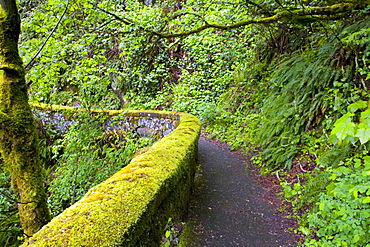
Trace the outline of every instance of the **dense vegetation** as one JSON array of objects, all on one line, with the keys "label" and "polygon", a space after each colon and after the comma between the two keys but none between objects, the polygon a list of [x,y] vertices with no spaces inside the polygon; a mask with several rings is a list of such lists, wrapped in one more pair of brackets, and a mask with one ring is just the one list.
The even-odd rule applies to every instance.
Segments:
[{"label": "dense vegetation", "polygon": [[[201,119],[207,132],[211,132],[210,136],[230,143],[232,148],[247,151],[258,150],[259,154],[253,158],[255,163],[263,167],[266,173],[279,172],[286,199],[291,200],[300,221],[299,231],[307,237],[303,246],[369,246],[368,228],[370,224],[370,157],[369,150],[370,128],[370,100],[369,96],[370,76],[370,4],[366,1],[357,1],[359,6],[342,13],[326,12],[322,15],[297,16],[298,10],[356,1],[274,1],[266,0],[225,2],[196,0],[182,1],[105,1],[21,0],[19,6],[23,25],[20,46],[21,54],[26,65],[31,100],[46,103],[113,109],[121,108],[178,110],[193,113]],[[45,172],[76,174],[75,180],[57,180],[50,185],[52,193],[50,204],[58,213],[62,206],[55,206],[53,200],[74,202],[64,196],[68,194],[81,194],[79,185],[96,182],[86,180],[83,169],[80,177],[75,169],[78,164],[89,164],[97,170],[102,166],[102,162],[113,163],[111,152],[128,152],[89,139],[80,131],[86,128],[92,129],[88,119],[81,118],[81,127],[74,129],[52,147],[55,155],[64,150],[57,169],[47,154],[50,147],[44,145]],[[1,224],[0,243],[17,243],[14,232],[18,232],[13,198],[6,181],[9,175],[1,172]],[[286,17],[263,24],[243,25],[225,30],[221,28],[208,28],[190,35],[185,32],[216,23],[228,25],[250,19],[273,17],[277,13],[286,13]],[[284,175],[296,166],[303,172],[296,175],[292,181],[285,181]],[[183,35],[166,35],[170,33],[183,33]],[[98,134],[93,130],[91,136]]]},{"label": "dense vegetation", "polygon": [[[34,114],[39,120],[39,126],[41,154],[43,169],[43,177],[48,193],[48,201],[52,216],[57,215],[80,199],[92,187],[100,183],[127,165],[131,160],[134,155],[149,146],[156,140],[156,136],[142,136],[135,132],[125,132],[122,130],[107,130],[102,123],[107,116],[93,116],[88,112],[74,116],[74,123],[65,134],[56,125],[43,123],[40,118],[46,118],[45,114],[35,111]],[[18,245],[23,239],[16,208],[17,198],[12,194],[9,182],[9,175],[7,170],[2,167],[0,171],[0,182],[1,202],[0,215],[1,225],[0,239],[2,246],[7,246]],[[116,120],[113,124],[120,124]]]}]

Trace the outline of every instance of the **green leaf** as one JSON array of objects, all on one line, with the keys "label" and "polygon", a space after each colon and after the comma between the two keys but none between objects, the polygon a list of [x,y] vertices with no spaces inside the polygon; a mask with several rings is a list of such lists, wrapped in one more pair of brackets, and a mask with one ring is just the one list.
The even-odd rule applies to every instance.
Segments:
[{"label": "green leaf", "polygon": [[319,209],[322,211],[324,211],[325,207],[325,203],[323,202],[322,201],[319,205]]},{"label": "green leaf", "polygon": [[361,160],[362,159],[354,159],[355,164],[354,165],[355,168],[358,168],[362,165]]},{"label": "green leaf", "polygon": [[353,170],[349,168],[344,166],[341,166],[334,170],[334,172],[338,175],[345,175],[350,174],[354,171]]},{"label": "green leaf", "polygon": [[352,112],[356,112],[357,110],[362,109],[367,107],[367,102],[365,101],[360,100],[356,102],[349,105],[348,107],[348,111]]},{"label": "green leaf", "polygon": [[364,197],[362,200],[363,203],[370,203],[370,197]]},{"label": "green leaf", "polygon": [[[358,198],[358,191],[357,190],[353,190],[352,193],[355,198]],[[351,191],[350,190],[350,192],[351,192]]]},{"label": "green leaf", "polygon": [[165,234],[165,237],[168,239],[170,237],[171,233],[172,232],[167,230]]},{"label": "green leaf", "polygon": [[305,235],[308,236],[310,233],[309,229],[305,227],[301,227],[303,226],[299,227],[299,229],[297,229]]},{"label": "green leaf", "polygon": [[362,144],[363,144],[369,141],[370,139],[370,128],[365,129],[363,128],[359,129],[358,129],[356,133],[355,137],[358,137],[361,143]]},{"label": "green leaf", "polygon": [[331,136],[335,136],[340,140],[344,141],[345,140],[349,141],[352,136],[352,139],[355,135],[356,125],[352,122],[352,118],[351,117],[355,114],[348,112],[336,121],[334,125],[335,126],[332,131],[331,134]]},{"label": "green leaf", "polygon": [[367,156],[363,157],[365,167],[369,166],[370,164],[370,156]]},{"label": "green leaf", "polygon": [[361,217],[365,218],[366,219],[370,217],[370,213],[368,211],[365,211],[361,212]]},{"label": "green leaf", "polygon": [[361,235],[358,234],[354,235],[353,240],[354,243],[358,242],[360,240],[360,236]]},{"label": "green leaf", "polygon": [[362,171],[362,176],[370,176],[370,171],[364,171],[363,173]]},{"label": "green leaf", "polygon": [[370,108],[368,108],[368,109],[362,112],[361,114],[361,118],[365,120],[368,119],[370,119]]}]

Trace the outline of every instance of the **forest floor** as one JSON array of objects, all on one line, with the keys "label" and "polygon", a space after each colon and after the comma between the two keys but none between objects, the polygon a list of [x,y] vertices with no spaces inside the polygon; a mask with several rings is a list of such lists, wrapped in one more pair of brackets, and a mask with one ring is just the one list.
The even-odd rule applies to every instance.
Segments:
[{"label": "forest floor", "polygon": [[202,136],[199,141],[199,169],[196,175],[196,187],[192,197],[188,213],[185,218],[185,225],[180,238],[180,246],[209,247],[217,246],[224,247],[230,246],[263,247],[297,246],[300,236],[292,232],[297,226],[296,221],[289,217],[291,213],[291,206],[276,194],[281,190],[277,178],[273,175],[260,176],[259,169],[251,164],[249,157],[237,152],[230,151],[228,145],[212,140],[207,140]]}]

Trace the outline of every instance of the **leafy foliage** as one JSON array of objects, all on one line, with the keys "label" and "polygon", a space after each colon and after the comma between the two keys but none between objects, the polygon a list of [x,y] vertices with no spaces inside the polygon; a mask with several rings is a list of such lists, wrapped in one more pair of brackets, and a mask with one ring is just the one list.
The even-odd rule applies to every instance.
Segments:
[{"label": "leafy foliage", "polygon": [[[107,131],[102,123],[104,119],[103,115],[92,118],[90,113],[80,115],[78,119],[62,139],[58,134],[46,135],[52,131],[49,125],[44,125],[40,130],[43,134],[40,140],[41,144],[41,152],[43,160],[45,180],[48,190],[49,198],[48,203],[54,217],[78,200],[92,187],[98,184],[128,164],[138,149],[144,149],[153,144],[155,140],[154,136],[140,137],[137,133],[125,132],[117,130]],[[12,193],[9,181],[9,174],[5,171],[1,169],[0,176],[0,200],[1,204],[0,211],[0,242],[2,246],[17,246],[22,242],[23,238],[16,206],[17,200]],[[115,121],[114,124],[120,124]]]},{"label": "leafy foliage", "polygon": [[[334,127],[331,133],[332,141],[335,143],[354,143],[359,140],[361,144],[366,144],[370,139],[370,107],[368,107],[368,103],[364,101],[358,101],[348,106],[349,111],[340,118],[335,122]],[[366,110],[362,111],[360,116],[358,117],[359,121],[358,123],[354,122],[355,115],[355,111],[366,108]]]},{"label": "leafy foliage", "polygon": [[[105,22],[105,15],[93,9],[94,4],[83,1],[75,1],[71,2],[61,1],[43,1],[36,3],[32,10],[35,14],[31,15],[26,11],[22,17],[23,31],[20,51],[25,61],[29,62],[51,31],[63,11],[67,7],[67,13],[58,28],[42,50],[41,55],[34,60],[27,74],[27,78],[31,84],[32,99],[47,103],[51,102],[61,104],[79,103],[86,107],[97,107],[116,108],[118,101],[111,88],[111,81],[118,76],[120,67],[116,68],[109,60],[118,59],[119,52],[117,48],[119,42],[110,36],[118,30]],[[27,10],[29,1],[20,4]],[[120,7],[119,3],[116,7]]]},{"label": "leafy foliage", "polygon": [[[38,1],[19,1],[23,24],[20,51],[26,63],[31,60],[65,11],[60,24],[40,53],[29,66],[27,77],[30,84],[30,98],[36,101],[94,108],[119,108],[180,110],[190,112],[200,117],[211,137],[219,138],[230,143],[231,148],[248,150],[258,146],[262,151],[255,161],[271,170],[289,168],[299,152],[306,151],[317,154],[318,169],[303,178],[307,184],[284,185],[286,194],[297,208],[305,212],[300,230],[308,235],[317,230],[318,235],[306,244],[321,246],[332,244],[358,246],[364,243],[365,217],[353,221],[354,228],[343,228],[340,224],[344,214],[330,214],[330,210],[339,211],[344,207],[347,216],[357,216],[361,210],[367,211],[366,192],[356,186],[367,181],[362,171],[367,171],[369,130],[367,101],[370,76],[370,59],[368,7],[345,15],[327,16],[329,20],[318,21],[317,16],[284,19],[274,24],[265,24],[224,31],[208,29],[193,36],[162,39],[151,30],[163,33],[179,33],[198,28],[208,23],[228,25],[250,18],[271,17],[276,13],[296,11],[311,7],[319,7],[335,3],[331,1],[275,1],[267,0],[226,2],[197,0],[152,2],[148,1],[87,1],[42,0]],[[51,173],[48,184],[51,195],[50,202],[56,214],[79,198],[90,187],[124,165],[136,146],[143,146],[148,140],[125,139],[118,133],[103,133],[99,123],[81,119],[78,126],[74,126],[69,134],[53,146],[54,156],[60,158],[55,167],[49,140],[43,139],[42,157],[45,164],[45,174]],[[12,206],[12,201],[6,201],[4,211]],[[327,231],[321,227],[326,224],[333,225]],[[352,193],[358,189],[357,197]]]},{"label": "leafy foliage", "polygon": [[20,244],[22,235],[22,230],[20,227],[20,223],[18,213],[16,206],[17,200],[12,192],[9,182],[10,180],[9,176],[10,176],[8,172],[1,168],[0,173],[0,206],[1,204],[0,211],[0,243],[4,246],[17,246]]},{"label": "leafy foliage", "polygon": [[[358,92],[357,85],[348,83],[355,78],[352,72],[354,67],[353,63],[343,63],[340,57],[334,60],[338,55],[338,42],[337,33],[334,33],[325,44],[314,50],[309,50],[302,53],[294,54],[283,62],[279,66],[273,73],[270,80],[271,85],[269,88],[270,93],[263,102],[263,106],[261,110],[262,116],[262,120],[261,127],[256,136],[258,141],[263,149],[262,154],[267,166],[271,168],[290,167],[292,159],[294,158],[304,141],[301,137],[302,132],[312,133],[316,129],[321,128],[322,124],[328,124],[327,119],[328,114],[342,111],[343,106],[335,105],[336,109],[333,109],[333,102],[328,102],[328,97],[332,97],[337,98],[339,92],[343,104],[345,99]],[[356,33],[355,28],[352,26],[343,30],[339,30],[339,35],[345,35],[346,40],[348,33]],[[341,70],[336,69],[337,64],[341,62]],[[360,27],[357,23],[355,27]]]},{"label": "leafy foliage", "polygon": [[361,100],[347,106],[348,112],[346,113],[334,123],[334,127],[331,133],[332,140],[336,146],[327,148],[325,152],[321,152],[316,162],[321,169],[317,169],[315,173],[307,175],[308,182],[301,188],[301,184],[297,183],[292,187],[283,182],[283,185],[286,197],[291,200],[297,212],[299,212],[300,226],[299,230],[308,237],[305,242],[305,246],[367,246],[368,242],[367,235],[367,231],[369,224],[368,216],[369,206],[368,208],[369,196],[368,190],[369,160],[366,134],[370,127],[368,124],[364,125],[362,123],[366,121],[368,105],[366,101]]},{"label": "leafy foliage", "polygon": [[369,179],[370,159],[369,155],[360,157],[350,158],[344,163],[330,171],[330,183],[326,188],[325,193],[320,193],[319,200],[315,206],[315,210],[308,217],[308,225],[311,229],[315,229],[314,233],[320,238],[319,241],[314,239],[307,241],[307,244],[311,246],[368,246],[368,232],[370,212],[370,196],[368,183]]},{"label": "leafy foliage", "polygon": [[291,162],[297,153],[302,140],[300,136],[302,132],[311,130],[317,127],[323,119],[327,106],[325,98],[327,88],[331,88],[334,82],[339,79],[340,72],[333,69],[331,62],[336,50],[335,45],[329,43],[313,53],[309,52],[308,54],[296,55],[281,64],[279,68],[273,73],[271,81],[270,94],[263,102],[262,115],[263,115],[262,126],[257,133],[257,137],[263,149],[262,153],[267,166],[273,168],[285,167],[290,167]]},{"label": "leafy foliage", "polygon": [[55,169],[50,173],[50,182],[48,190],[50,194],[49,201],[51,209],[53,215],[56,215],[77,201],[92,187],[100,183],[116,172],[120,170],[130,162],[136,150],[151,145],[153,139],[143,138],[139,138],[133,133],[129,133],[117,131],[104,131],[104,126],[101,124],[102,118],[90,119],[87,114],[81,116],[75,125],[74,124],[62,140],[53,147],[56,154],[62,152]]}]

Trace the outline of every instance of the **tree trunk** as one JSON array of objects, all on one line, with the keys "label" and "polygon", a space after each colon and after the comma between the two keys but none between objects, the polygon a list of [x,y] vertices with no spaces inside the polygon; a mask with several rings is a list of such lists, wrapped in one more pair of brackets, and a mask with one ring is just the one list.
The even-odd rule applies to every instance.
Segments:
[{"label": "tree trunk", "polygon": [[27,236],[31,236],[50,220],[50,214],[47,205],[47,198],[42,178],[38,146],[38,137],[36,125],[28,102],[27,87],[25,80],[25,71],[20,57],[18,51],[18,40],[20,32],[20,20],[15,0],[0,0],[0,151],[7,168],[11,174],[11,181],[14,191],[19,198],[18,207],[21,222],[24,232]]}]

